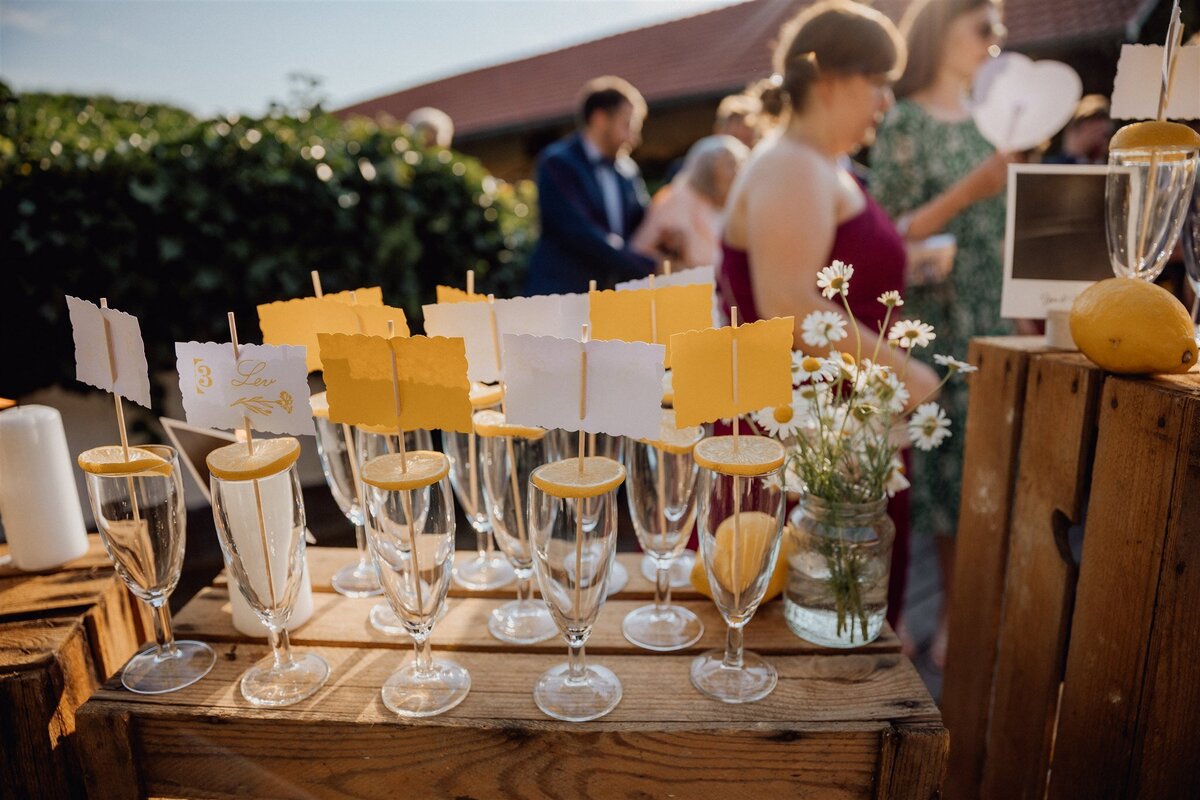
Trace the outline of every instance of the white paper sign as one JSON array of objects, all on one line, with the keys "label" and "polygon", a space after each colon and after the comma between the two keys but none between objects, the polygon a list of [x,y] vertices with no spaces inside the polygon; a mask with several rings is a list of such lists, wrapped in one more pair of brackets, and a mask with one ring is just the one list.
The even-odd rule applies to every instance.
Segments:
[{"label": "white paper sign", "polygon": [[[128,399],[147,408],[151,405],[147,361],[139,323],[135,316],[110,308],[101,308],[94,304],[68,295],[66,299],[73,332],[77,380]],[[111,358],[105,331],[106,322],[112,342]]]},{"label": "white paper sign", "polygon": [[[502,338],[505,334],[545,336],[580,340],[583,324],[588,323],[588,299],[586,293],[527,297],[498,300],[492,304],[496,319],[496,330]],[[498,365],[489,304],[480,302],[467,303],[444,303],[423,306],[426,335],[465,339],[469,378],[473,381],[492,382],[504,378]]]},{"label": "white paper sign", "polygon": [[[699,284],[706,283],[715,284],[715,266],[702,266],[676,271],[669,275],[655,275],[655,287]],[[650,287],[650,277],[644,277],[615,284],[615,290],[645,289]]]},{"label": "white paper sign", "polygon": [[1020,53],[1005,53],[985,63],[977,78],[972,100],[972,116],[981,133],[999,152],[1020,152],[1036,146],[1051,138],[1069,122],[1082,95],[1082,83],[1077,73],[1066,64],[1046,60],[1035,62]]},{"label": "white paper sign", "polygon": [[[1163,47],[1158,45],[1144,45],[1124,44],[1121,49],[1111,102],[1111,116],[1115,119],[1143,120],[1157,118],[1159,97],[1162,78]],[[1200,119],[1200,46],[1179,47],[1172,91],[1166,114],[1169,119]]]},{"label": "white paper sign", "polygon": [[[507,420],[516,424],[657,440],[660,433],[664,346],[640,342],[602,341],[587,342],[542,336],[506,335],[503,339],[506,374],[506,400]],[[586,416],[580,420],[581,361],[584,350],[587,354],[587,391]]]},{"label": "white paper sign", "polygon": [[187,421],[194,425],[211,428],[235,429],[243,426],[243,418],[248,418],[254,430],[279,434],[316,435],[311,413],[305,347],[245,344],[240,346],[237,361],[229,343],[176,342],[177,368]]}]

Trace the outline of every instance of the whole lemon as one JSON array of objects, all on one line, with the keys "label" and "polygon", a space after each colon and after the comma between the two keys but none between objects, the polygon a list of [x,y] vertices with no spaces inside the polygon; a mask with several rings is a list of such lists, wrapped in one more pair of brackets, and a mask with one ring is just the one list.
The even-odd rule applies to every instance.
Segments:
[{"label": "whole lemon", "polygon": [[[756,575],[773,533],[775,521],[774,517],[760,512],[742,512],[740,523],[741,540],[738,549],[739,560],[736,581],[733,572],[734,529],[732,516],[718,526],[715,543],[714,566],[718,579],[728,592],[745,590]],[[788,580],[788,555],[790,551],[790,526],[785,526],[778,556],[761,603],[766,603],[782,593]],[[697,557],[690,576],[693,588],[711,599],[713,593],[702,558]]]},{"label": "whole lemon", "polygon": [[1111,372],[1127,374],[1185,373],[1197,360],[1197,348],[1190,314],[1172,294],[1158,286],[1140,279],[1119,277],[1098,282],[1081,293],[1074,302],[1070,315],[1070,329],[1076,345],[1094,363]]}]

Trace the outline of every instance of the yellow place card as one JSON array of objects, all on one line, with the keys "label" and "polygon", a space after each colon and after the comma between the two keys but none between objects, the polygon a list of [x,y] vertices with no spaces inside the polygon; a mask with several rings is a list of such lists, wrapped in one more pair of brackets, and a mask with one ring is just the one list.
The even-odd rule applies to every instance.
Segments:
[{"label": "yellow place card", "polygon": [[[373,309],[384,308],[380,287],[367,287],[354,290],[264,304],[257,307],[264,344],[304,346],[306,350],[306,362],[310,372],[322,368],[316,337],[318,333],[339,333],[350,334],[371,332],[367,327],[368,321],[373,328],[379,319],[377,313],[385,315],[389,312],[377,312]],[[391,315],[399,314],[396,327],[398,333],[407,332],[407,324],[400,309],[395,309]],[[385,320],[382,334],[387,334]]]},{"label": "yellow place card", "polygon": [[[781,317],[740,326],[674,334],[671,340],[673,356],[672,382],[677,426],[684,427],[731,418],[767,407],[790,404],[792,391],[791,358],[794,317]],[[737,389],[735,402],[733,375],[733,342],[737,341]]]},{"label": "yellow place card", "polygon": [[445,303],[476,302],[487,302],[486,295],[475,293],[469,293],[463,290],[454,287],[442,285],[436,285],[436,302],[440,304]]},{"label": "yellow place card", "polygon": [[712,287],[708,284],[691,284],[621,291],[609,290],[589,293],[591,337],[597,340],[620,340],[630,342],[639,341],[666,345],[665,366],[671,366],[671,339],[674,334],[697,330],[711,329],[712,323]]},{"label": "yellow place card", "polygon": [[408,337],[410,333],[404,310],[400,308],[383,305],[353,305],[352,308],[359,321],[359,329],[355,331],[333,331],[331,332],[358,333],[370,336],[389,337],[388,323],[393,322],[394,337]]},{"label": "yellow place card", "polygon": [[463,340],[437,337],[388,338],[373,336],[320,333],[318,339],[322,354],[330,420],[336,423],[415,429],[438,429],[469,433],[472,429],[472,414],[465,348]]},{"label": "yellow place card", "polygon": [[360,287],[355,289],[323,294],[322,299],[334,299],[343,302],[358,305],[378,306],[383,305],[382,289],[378,286]]}]

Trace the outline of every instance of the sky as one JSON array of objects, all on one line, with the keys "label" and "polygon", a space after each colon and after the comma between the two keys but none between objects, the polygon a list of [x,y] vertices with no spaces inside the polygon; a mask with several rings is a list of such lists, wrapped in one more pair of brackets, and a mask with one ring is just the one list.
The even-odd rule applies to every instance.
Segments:
[{"label": "sky", "polygon": [[220,113],[264,114],[270,102],[289,99],[289,74],[299,72],[318,75],[330,109],[456,73],[731,4],[734,0],[223,0],[38,0],[34,2],[0,1],[0,78],[19,92],[41,90],[86,94],[107,93],[121,98],[170,102],[205,116]]}]

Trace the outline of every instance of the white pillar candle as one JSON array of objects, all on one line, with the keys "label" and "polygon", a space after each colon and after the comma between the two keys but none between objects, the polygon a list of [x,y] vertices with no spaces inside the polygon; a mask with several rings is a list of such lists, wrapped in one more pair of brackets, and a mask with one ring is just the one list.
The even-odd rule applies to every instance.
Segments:
[{"label": "white pillar candle", "polygon": [[[238,588],[235,580],[231,578],[229,586],[230,601],[233,625],[241,633],[249,637],[265,639],[267,635],[267,630],[260,618],[252,609]],[[292,632],[311,618],[313,611],[313,599],[311,583],[306,563],[300,588],[290,617],[285,629]]]},{"label": "white pillar candle", "polygon": [[11,408],[0,413],[0,512],[13,563],[19,569],[30,571],[48,569],[84,555],[89,546],[70,455],[59,410],[47,406],[29,405]]}]

